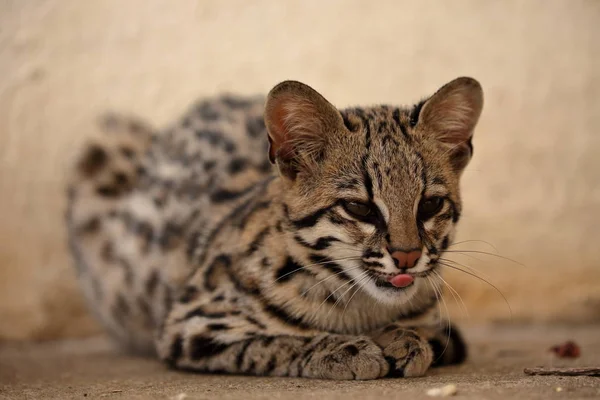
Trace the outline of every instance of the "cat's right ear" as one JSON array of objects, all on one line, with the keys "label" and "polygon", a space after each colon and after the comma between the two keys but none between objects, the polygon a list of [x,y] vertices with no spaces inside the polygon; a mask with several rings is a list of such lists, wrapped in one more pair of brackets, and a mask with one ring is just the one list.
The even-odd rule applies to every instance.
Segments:
[{"label": "cat's right ear", "polygon": [[309,86],[295,81],[284,81],[273,88],[268,96],[265,108],[265,121],[269,138],[269,160],[277,165],[282,175],[292,180],[301,172],[307,172],[316,167],[326,147],[328,134],[343,127],[343,120],[338,110],[322,96]]},{"label": "cat's right ear", "polygon": [[433,135],[441,145],[448,149],[450,160],[454,168],[458,172],[462,171],[469,161],[472,154],[471,138],[482,111],[483,105],[483,92],[480,83],[471,77],[460,77],[445,85],[426,101],[421,108],[416,127],[427,135]]}]

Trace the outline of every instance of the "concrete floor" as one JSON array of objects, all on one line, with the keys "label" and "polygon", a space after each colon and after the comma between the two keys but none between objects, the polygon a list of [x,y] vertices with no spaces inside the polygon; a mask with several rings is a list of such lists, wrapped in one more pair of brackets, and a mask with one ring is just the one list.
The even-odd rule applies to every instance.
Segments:
[{"label": "concrete floor", "polygon": [[[37,344],[4,344],[0,346],[0,399],[65,399],[69,398],[146,399],[235,399],[346,399],[410,399],[427,398],[426,389],[452,383],[458,386],[457,399],[553,399],[600,398],[600,378],[588,377],[530,377],[523,373],[524,367],[545,366],[585,366],[600,365],[600,326],[560,327],[552,326],[519,327],[489,326],[467,328],[464,333],[471,344],[471,356],[469,362],[462,366],[432,370],[427,377],[414,379],[391,379],[361,382],[341,382],[298,379],[265,378],[230,376],[200,375],[170,371],[155,360],[119,355],[104,338]],[[575,360],[556,360],[547,350],[550,346],[569,339],[577,342],[582,348],[582,357]]]}]

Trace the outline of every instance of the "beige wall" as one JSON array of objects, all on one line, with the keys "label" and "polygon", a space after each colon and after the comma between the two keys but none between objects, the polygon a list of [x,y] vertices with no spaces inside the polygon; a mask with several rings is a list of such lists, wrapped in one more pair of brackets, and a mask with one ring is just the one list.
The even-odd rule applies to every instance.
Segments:
[{"label": "beige wall", "polygon": [[[463,184],[466,210],[459,239],[480,239],[494,244],[503,255],[520,260],[526,267],[471,253],[484,262],[461,256],[455,258],[473,265],[506,295],[516,320],[600,321],[600,50],[600,1],[482,1],[352,1],[346,0],[268,1],[46,0],[0,0],[0,338],[45,338],[93,331],[82,307],[64,245],[63,190],[64,169],[74,149],[91,131],[92,120],[105,109],[134,112],[160,126],[179,114],[195,97],[225,90],[247,93],[264,92],[280,80],[291,78],[307,82],[339,106],[375,102],[410,103],[455,77],[468,74],[480,80],[486,92],[486,104],[475,142],[475,159],[466,172]],[[473,320],[509,318],[509,313],[501,297],[478,281],[453,277],[452,282],[461,294]],[[463,249],[490,250],[484,243],[464,243]],[[453,298],[448,295],[448,304],[457,311]]]}]

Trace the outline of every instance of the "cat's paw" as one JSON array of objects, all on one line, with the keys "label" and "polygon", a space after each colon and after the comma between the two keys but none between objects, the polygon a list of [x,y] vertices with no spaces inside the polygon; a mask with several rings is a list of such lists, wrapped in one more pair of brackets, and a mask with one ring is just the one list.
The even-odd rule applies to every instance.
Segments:
[{"label": "cat's paw", "polygon": [[390,366],[388,375],[395,377],[412,377],[423,376],[431,365],[433,360],[433,352],[428,342],[422,338],[414,331],[401,328],[396,328],[398,329],[385,333],[392,336],[383,349],[383,353]]},{"label": "cat's paw", "polygon": [[303,370],[303,376],[313,378],[344,380],[365,380],[376,379],[387,375],[389,367],[380,347],[375,344],[369,337],[344,337],[331,335],[323,340],[317,348],[311,353]]}]

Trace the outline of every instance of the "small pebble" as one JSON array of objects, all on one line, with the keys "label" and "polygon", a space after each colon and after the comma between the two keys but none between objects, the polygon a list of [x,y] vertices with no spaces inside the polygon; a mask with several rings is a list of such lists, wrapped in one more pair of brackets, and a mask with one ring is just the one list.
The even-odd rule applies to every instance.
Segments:
[{"label": "small pebble", "polygon": [[450,384],[439,388],[434,388],[430,389],[425,393],[429,396],[434,397],[445,397],[454,396],[457,392],[457,386],[454,384]]},{"label": "small pebble", "polygon": [[557,392],[562,392],[563,390],[563,388],[561,387],[556,387],[555,390]]}]

